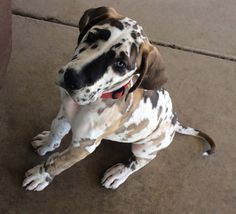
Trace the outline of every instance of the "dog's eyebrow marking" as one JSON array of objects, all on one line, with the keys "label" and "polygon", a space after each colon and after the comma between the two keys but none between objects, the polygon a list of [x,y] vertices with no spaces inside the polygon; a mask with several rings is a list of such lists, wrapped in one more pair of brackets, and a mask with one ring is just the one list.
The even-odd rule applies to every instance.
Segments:
[{"label": "dog's eyebrow marking", "polygon": [[90,44],[96,43],[99,39],[104,40],[102,41],[107,41],[109,39],[111,34],[110,30],[104,29],[95,28],[92,30],[95,30],[95,32],[88,32],[88,34],[85,40],[84,41],[85,43]]},{"label": "dog's eyebrow marking", "polygon": [[104,29],[94,28],[97,32],[98,33],[98,37],[103,40],[106,41],[108,40],[111,34],[110,30]]},{"label": "dog's eyebrow marking", "polygon": [[99,39],[97,35],[98,34],[96,34],[93,32],[88,32],[88,34],[85,40],[84,41],[85,43],[92,44],[96,42],[97,42],[98,38]]},{"label": "dog's eyebrow marking", "polygon": [[118,20],[114,20],[111,22],[111,26],[113,26],[121,30],[125,29],[124,28],[124,25],[119,21]]}]

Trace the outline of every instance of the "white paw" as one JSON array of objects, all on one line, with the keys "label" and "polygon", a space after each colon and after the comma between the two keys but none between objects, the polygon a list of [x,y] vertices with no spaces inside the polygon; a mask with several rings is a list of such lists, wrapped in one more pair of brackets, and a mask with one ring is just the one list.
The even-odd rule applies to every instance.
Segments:
[{"label": "white paw", "polygon": [[39,134],[32,139],[33,140],[32,143],[33,148],[35,148],[38,154],[42,156],[46,154],[47,152],[55,150],[59,145],[59,143],[55,143],[53,144],[51,143],[49,138],[50,134],[50,131],[43,131],[43,132]]},{"label": "white paw", "polygon": [[110,168],[106,171],[102,180],[102,185],[107,188],[114,189],[118,188],[121,184],[125,182],[125,181],[131,173],[131,170],[128,168],[123,164],[119,163]]},{"label": "white paw", "polygon": [[48,174],[50,173],[45,172],[44,166],[41,164],[42,165],[38,165],[33,168],[29,170],[25,173],[25,178],[22,184],[23,187],[27,190],[40,191],[44,189],[45,187],[49,185],[49,183],[54,179]]}]

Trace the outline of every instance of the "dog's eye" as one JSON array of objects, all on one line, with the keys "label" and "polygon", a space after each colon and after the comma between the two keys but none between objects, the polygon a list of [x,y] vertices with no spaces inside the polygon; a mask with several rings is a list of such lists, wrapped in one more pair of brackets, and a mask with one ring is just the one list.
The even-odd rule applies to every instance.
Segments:
[{"label": "dog's eye", "polygon": [[116,61],[113,66],[114,70],[118,71],[119,72],[124,72],[126,68],[126,66],[125,62],[120,59]]}]

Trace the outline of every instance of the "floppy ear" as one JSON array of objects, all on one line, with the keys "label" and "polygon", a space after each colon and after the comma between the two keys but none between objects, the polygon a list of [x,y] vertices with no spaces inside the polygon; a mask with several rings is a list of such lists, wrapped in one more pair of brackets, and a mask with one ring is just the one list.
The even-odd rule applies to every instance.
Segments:
[{"label": "floppy ear", "polygon": [[78,45],[82,39],[89,29],[95,25],[107,19],[119,19],[123,17],[114,9],[110,7],[99,7],[97,8],[92,8],[85,11],[79,22],[79,26],[80,34],[78,41]]},{"label": "floppy ear", "polygon": [[162,87],[163,84],[167,82],[167,76],[166,74],[163,60],[157,48],[152,45],[148,42],[141,44],[141,46],[139,56],[138,55],[137,62],[138,68],[136,72],[139,76],[137,80],[129,92],[130,93],[136,89],[138,87],[145,89],[152,90],[158,89],[158,88]]}]

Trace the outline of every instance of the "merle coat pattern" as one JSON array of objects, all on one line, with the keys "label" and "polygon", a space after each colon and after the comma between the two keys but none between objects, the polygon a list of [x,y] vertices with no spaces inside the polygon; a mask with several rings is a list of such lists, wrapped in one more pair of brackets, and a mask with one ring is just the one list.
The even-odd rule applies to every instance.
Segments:
[{"label": "merle coat pattern", "polygon": [[[161,87],[167,80],[162,58],[158,50],[150,43],[141,26],[135,21],[118,13],[112,8],[102,7],[87,10],[82,17],[79,24],[80,34],[73,58],[58,72],[57,83],[60,87],[61,99],[61,106],[57,117],[53,120],[50,131],[44,131],[32,139],[32,145],[41,156],[58,148],[63,137],[72,129],[72,139],[68,148],[61,153],[54,153],[43,163],[27,171],[22,185],[28,190],[42,191],[52,181],[54,177],[90,154],[98,147],[102,139],[106,139],[126,143],[132,143],[132,151],[133,155],[126,164],[121,163],[117,164],[106,171],[102,180],[102,185],[107,188],[116,189],[132,174],[154,159],[159,151],[169,146],[176,132],[199,137],[204,139],[210,144],[210,148],[202,154],[207,155],[214,152],[214,143],[210,137],[204,133],[189,127],[185,127],[180,124],[172,107],[171,99],[168,92]],[[103,94],[111,94],[111,98],[104,98]]]}]

